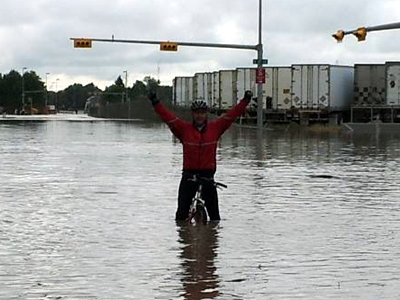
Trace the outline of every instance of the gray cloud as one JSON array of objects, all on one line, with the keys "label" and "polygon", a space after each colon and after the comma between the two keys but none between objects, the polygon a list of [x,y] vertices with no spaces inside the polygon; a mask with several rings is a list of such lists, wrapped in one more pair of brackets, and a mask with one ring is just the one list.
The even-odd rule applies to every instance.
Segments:
[{"label": "gray cloud", "polygon": [[[160,79],[169,84],[174,76],[193,74],[197,72],[248,66],[257,53],[251,51],[187,48],[182,46],[177,53],[161,53],[157,46],[95,43],[92,50],[73,49],[70,37],[87,37],[110,38],[114,34],[115,38],[126,39],[166,40],[256,44],[257,38],[258,0],[222,0],[218,1],[206,0],[150,0],[146,1],[126,0],[68,0],[53,1],[49,0],[3,0],[0,12],[0,72],[7,72],[13,68],[19,70],[23,67],[37,70],[42,77],[48,72],[55,76],[63,76],[65,85],[79,79],[102,83],[111,82],[126,69],[130,74],[130,82],[149,74],[157,77],[157,66],[160,66]],[[283,1],[269,0],[264,2],[264,42],[267,56],[273,65],[289,65],[293,63],[332,63],[349,64],[365,62],[383,62],[387,60],[398,60],[399,38],[400,31],[369,33],[367,43],[357,43],[353,36],[346,37],[343,44],[337,45],[330,35],[338,29],[351,29],[364,25],[375,25],[398,21],[397,16],[400,6],[396,1],[354,0],[350,2],[343,0],[289,0]]]}]

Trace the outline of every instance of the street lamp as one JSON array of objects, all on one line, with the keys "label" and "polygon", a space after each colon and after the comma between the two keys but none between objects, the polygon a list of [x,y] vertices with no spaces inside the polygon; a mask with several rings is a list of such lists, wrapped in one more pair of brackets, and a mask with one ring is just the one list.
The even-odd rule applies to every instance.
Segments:
[{"label": "street lamp", "polygon": [[22,108],[24,111],[25,103],[25,98],[24,83],[24,76],[25,70],[27,70],[26,66],[25,68],[24,66],[22,69]]},{"label": "street lamp", "polygon": [[128,71],[126,70],[122,72],[125,74],[125,103],[127,100],[127,87],[128,75]]},{"label": "street lamp", "polygon": [[125,102],[128,102],[128,119],[130,119],[131,106],[130,99],[128,99],[128,71],[126,70],[124,71],[125,75]]},{"label": "street lamp", "polygon": [[[51,84],[49,88],[51,90],[54,88],[55,82],[54,80],[52,83],[51,81]],[[55,108],[55,94],[52,98],[52,104]]]},{"label": "street lamp", "polygon": [[45,105],[45,106],[47,110],[48,100],[48,88],[47,84],[48,80],[48,75],[50,75],[50,73],[46,73],[46,90]]}]

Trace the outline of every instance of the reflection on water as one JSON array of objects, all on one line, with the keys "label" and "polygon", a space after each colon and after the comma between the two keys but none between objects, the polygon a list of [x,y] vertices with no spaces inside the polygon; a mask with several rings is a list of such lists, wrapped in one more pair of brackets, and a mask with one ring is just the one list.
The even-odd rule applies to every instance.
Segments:
[{"label": "reflection on water", "polygon": [[54,122],[0,123],[0,300],[21,299],[37,300],[50,299],[160,299],[216,299],[221,300],[244,299],[298,299],[351,300],[356,299],[387,300],[400,299],[400,237],[398,226],[400,219],[400,137],[394,135],[281,132],[265,131],[258,140],[257,131],[245,129],[231,129],[222,138],[218,152],[219,165],[216,179],[229,186],[219,194],[222,221],[219,225],[202,227],[177,225],[174,220],[182,162],[182,148],[165,126],[141,123],[97,122]]},{"label": "reflection on water", "polygon": [[220,295],[219,290],[219,278],[216,271],[215,260],[217,256],[218,248],[218,225],[209,224],[205,226],[193,226],[189,224],[182,223],[178,225],[179,241],[181,245],[181,252],[180,256],[183,273],[181,279],[184,291],[183,295],[185,299],[191,300],[210,299],[214,299]]}]

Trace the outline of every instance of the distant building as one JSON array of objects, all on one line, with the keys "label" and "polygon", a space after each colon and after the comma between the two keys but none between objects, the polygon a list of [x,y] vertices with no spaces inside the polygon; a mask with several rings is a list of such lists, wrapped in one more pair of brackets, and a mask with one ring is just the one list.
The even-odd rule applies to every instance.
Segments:
[{"label": "distant building", "polygon": [[93,116],[97,116],[99,114],[99,110],[101,105],[101,95],[93,95],[86,100],[84,111],[89,115]]}]

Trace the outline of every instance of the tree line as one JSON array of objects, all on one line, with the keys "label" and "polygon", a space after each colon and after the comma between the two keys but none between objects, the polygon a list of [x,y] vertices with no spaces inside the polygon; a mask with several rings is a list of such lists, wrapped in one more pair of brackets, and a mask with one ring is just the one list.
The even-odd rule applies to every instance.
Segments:
[{"label": "tree line", "polygon": [[10,113],[23,109],[23,101],[26,106],[34,107],[39,110],[47,105],[54,105],[60,110],[83,110],[88,98],[95,95],[100,95],[102,103],[114,103],[131,101],[136,101],[142,97],[146,96],[148,88],[156,90],[161,99],[172,99],[172,87],[168,86],[161,86],[159,81],[149,76],[145,77],[142,81],[138,80],[131,86],[126,87],[120,75],[114,83],[103,90],[99,88],[92,83],[85,85],[77,83],[73,84],[62,90],[56,92],[52,91],[48,91],[45,84],[35,71],[24,72],[22,76],[17,70],[12,70],[6,74],[0,74],[0,109]]}]

